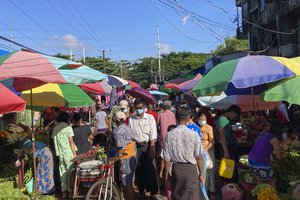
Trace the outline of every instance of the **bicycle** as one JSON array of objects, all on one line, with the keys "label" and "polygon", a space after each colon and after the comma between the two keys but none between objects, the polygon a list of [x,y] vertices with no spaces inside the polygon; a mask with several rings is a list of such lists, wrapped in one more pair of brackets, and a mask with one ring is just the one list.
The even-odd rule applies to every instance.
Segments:
[{"label": "bicycle", "polygon": [[99,165],[98,169],[103,172],[104,177],[99,180],[92,185],[89,190],[86,196],[86,200],[122,200],[121,193],[118,187],[114,181],[112,180],[114,179],[113,174],[114,162],[115,162],[121,158],[113,158],[115,159],[109,161],[107,164],[103,165]]}]

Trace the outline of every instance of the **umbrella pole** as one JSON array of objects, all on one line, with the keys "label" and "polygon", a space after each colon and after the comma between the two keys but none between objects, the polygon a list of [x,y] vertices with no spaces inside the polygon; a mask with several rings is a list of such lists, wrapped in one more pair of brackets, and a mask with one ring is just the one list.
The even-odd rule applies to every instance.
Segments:
[{"label": "umbrella pole", "polygon": [[34,126],[34,121],[33,102],[32,85],[31,80],[30,82],[30,97],[31,113],[31,121],[32,137],[32,143],[33,159],[33,166],[34,164],[33,168],[34,174],[33,172],[34,184],[34,196],[36,200],[37,198],[37,188],[36,171],[36,160],[35,151],[36,151],[35,147],[35,143]]},{"label": "umbrella pole", "polygon": [[[254,115],[256,115],[256,111],[255,100],[254,90],[252,86],[251,88],[251,94],[253,103],[253,107]],[[256,122],[256,117],[255,119],[255,124]]]}]

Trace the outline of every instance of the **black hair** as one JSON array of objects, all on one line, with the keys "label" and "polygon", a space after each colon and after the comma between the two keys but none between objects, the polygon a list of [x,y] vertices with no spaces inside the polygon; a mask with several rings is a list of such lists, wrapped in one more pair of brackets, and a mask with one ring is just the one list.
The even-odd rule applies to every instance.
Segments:
[{"label": "black hair", "polygon": [[145,101],[139,98],[137,98],[134,103],[135,106],[139,104],[143,104],[145,107]]},{"label": "black hair", "polygon": [[273,120],[270,122],[271,126],[270,132],[277,138],[280,140],[282,139],[282,135],[283,127],[281,123],[277,120]]},{"label": "black hair", "polygon": [[76,112],[74,113],[72,118],[74,122],[77,122],[81,120],[82,119],[82,115],[79,113]]},{"label": "black hair", "polygon": [[178,126],[174,125],[170,125],[167,130],[169,132],[173,130]]},{"label": "black hair", "polygon": [[228,109],[227,112],[233,112],[237,114],[238,115],[242,114],[241,113],[241,108],[239,106],[235,105],[231,105]]},{"label": "black hair", "polygon": [[101,106],[98,104],[96,104],[96,109],[97,111],[100,110]]},{"label": "black hair", "polygon": [[190,109],[183,107],[179,107],[181,108],[178,108],[177,112],[177,116],[179,121],[183,121],[188,119],[190,118],[192,113],[191,113]]},{"label": "black hair", "polygon": [[198,111],[200,112],[197,112],[193,119],[193,120],[196,124],[197,122],[200,117],[201,116],[205,115],[206,117],[206,114],[202,111]]},{"label": "black hair", "polygon": [[60,109],[57,107],[51,107],[51,110],[56,112],[60,112]]},{"label": "black hair", "polygon": [[70,117],[69,113],[68,113],[64,111],[60,112],[60,113],[57,119],[58,122],[63,122],[68,123],[70,118]]},{"label": "black hair", "polygon": [[268,120],[268,116],[265,112],[261,112],[260,111],[259,116],[263,116],[263,117],[267,119],[265,120]]}]

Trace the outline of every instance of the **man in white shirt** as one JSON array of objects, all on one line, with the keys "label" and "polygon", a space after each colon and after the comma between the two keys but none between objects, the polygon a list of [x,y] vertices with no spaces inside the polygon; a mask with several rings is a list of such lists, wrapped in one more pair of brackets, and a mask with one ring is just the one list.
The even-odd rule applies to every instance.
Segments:
[{"label": "man in white shirt", "polygon": [[156,170],[156,165],[154,157],[155,157],[155,143],[157,139],[157,127],[156,122],[153,116],[149,114],[145,113],[145,105],[144,101],[138,99],[134,102],[137,115],[130,118],[129,125],[133,131],[135,136],[135,140],[137,145],[137,154],[138,162],[136,170],[136,179],[139,192],[140,195],[143,196],[145,195],[145,190],[149,190],[152,196],[158,193],[158,182]]}]

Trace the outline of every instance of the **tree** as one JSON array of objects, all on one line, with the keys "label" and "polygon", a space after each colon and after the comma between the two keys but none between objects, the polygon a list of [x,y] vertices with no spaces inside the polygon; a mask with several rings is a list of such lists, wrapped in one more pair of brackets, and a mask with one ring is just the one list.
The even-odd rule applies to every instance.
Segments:
[{"label": "tree", "polygon": [[212,52],[214,56],[215,55],[223,55],[232,53],[240,51],[243,51],[248,49],[248,40],[245,40],[239,39],[235,37],[227,37],[224,39],[224,43],[220,45]]}]

